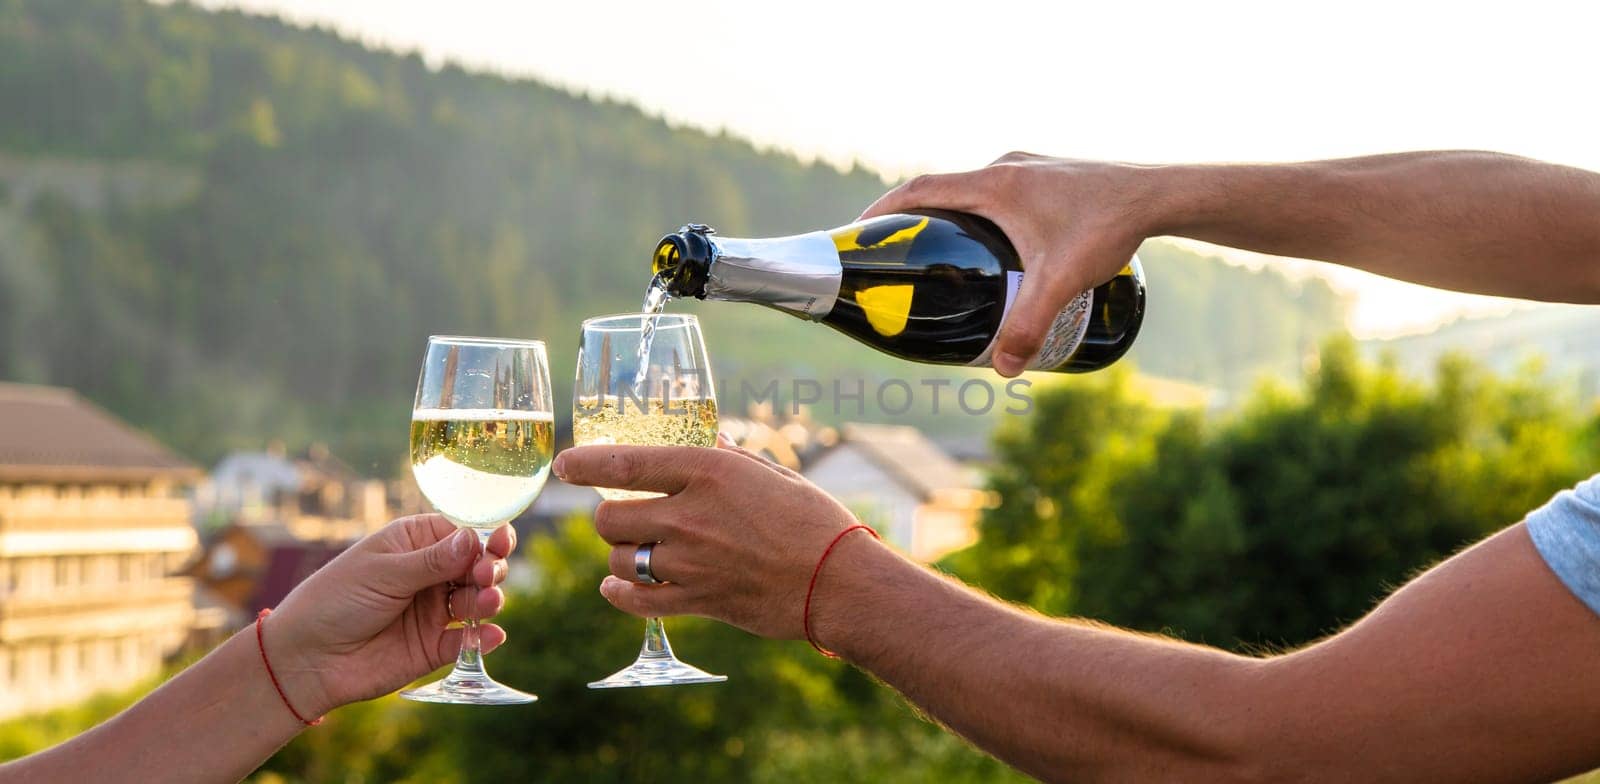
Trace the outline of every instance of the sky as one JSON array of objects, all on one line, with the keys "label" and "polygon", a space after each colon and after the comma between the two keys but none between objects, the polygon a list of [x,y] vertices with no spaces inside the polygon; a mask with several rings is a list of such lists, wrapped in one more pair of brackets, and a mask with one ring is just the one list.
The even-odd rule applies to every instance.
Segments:
[{"label": "sky", "polygon": [[[430,61],[541,79],[579,92],[627,100],[672,122],[739,134],[755,142],[844,165],[859,161],[892,177],[975,168],[1014,148],[1054,155],[1146,162],[1300,160],[1412,149],[1471,148],[1500,150],[1600,171],[1600,101],[1595,101],[1600,7],[1586,2],[1450,3],[1351,0],[1337,3],[1249,2],[880,2],[816,0],[806,3],[465,0],[203,0],[327,26],[375,45],[418,52]],[[1508,301],[1435,291],[1328,266],[1225,252],[1233,260],[1322,276],[1355,297],[1350,326],[1361,337],[1423,331],[1460,314],[1507,311]]]}]

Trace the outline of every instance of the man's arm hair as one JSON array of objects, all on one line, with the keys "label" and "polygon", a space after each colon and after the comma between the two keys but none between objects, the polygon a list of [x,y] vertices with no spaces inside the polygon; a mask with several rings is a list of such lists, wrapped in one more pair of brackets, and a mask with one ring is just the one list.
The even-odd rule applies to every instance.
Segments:
[{"label": "man's arm hair", "polygon": [[1339,634],[1287,655],[1255,658],[1075,620],[1054,620],[1000,602],[901,558],[865,537],[850,540],[827,566],[814,611],[820,640],[895,688],[938,721],[1020,770],[1050,781],[1151,780],[1214,781],[1544,781],[1600,765],[1600,620],[1555,578],[1520,523],[1446,561],[1396,592],[1365,618]]},{"label": "man's arm hair", "polygon": [[1333,262],[1394,278],[1460,291],[1560,302],[1600,303],[1600,173],[1489,152],[1446,151],[1406,153],[1304,163],[1247,165],[1232,164],[1155,167],[1158,232],[1266,253]]}]

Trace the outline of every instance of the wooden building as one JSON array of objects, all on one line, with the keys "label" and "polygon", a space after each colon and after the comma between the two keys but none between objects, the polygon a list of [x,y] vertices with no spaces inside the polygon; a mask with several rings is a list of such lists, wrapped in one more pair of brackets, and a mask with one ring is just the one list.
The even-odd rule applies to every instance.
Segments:
[{"label": "wooden building", "polygon": [[65,389],[0,383],[0,718],[74,703],[95,692],[132,686],[158,672],[166,658],[182,646],[197,624],[190,579],[175,575],[197,548],[184,489],[201,475],[198,469],[96,406]]},{"label": "wooden building", "polygon": [[264,523],[284,526],[295,539],[309,542],[350,543],[379,529],[391,519],[385,482],[363,477],[329,451],[325,445],[316,444],[296,456],[287,456],[280,445],[274,445],[262,452],[235,452],[225,457],[196,489],[196,510],[203,526]]},{"label": "wooden building", "polygon": [[236,452],[225,457],[195,490],[197,519],[208,533],[201,555],[184,571],[202,586],[196,601],[205,608],[225,614],[230,628],[249,622],[260,609],[277,605],[295,586],[351,544],[385,525],[390,520],[388,489],[383,481],[363,477],[321,445],[314,445],[299,455],[289,456],[279,444],[260,452]]},{"label": "wooden building", "polygon": [[354,540],[304,539],[283,522],[233,522],[209,537],[200,556],[184,572],[202,586],[196,601],[208,609],[223,613],[227,628],[241,627],[253,620],[259,610],[274,607],[298,584],[342,552]]},{"label": "wooden building", "polygon": [[948,553],[973,544],[978,538],[977,524],[983,510],[997,502],[992,493],[985,490],[978,472],[956,462],[914,427],[855,423],[844,425],[836,439],[829,438],[830,444],[807,456],[801,474],[838,499],[879,532],[883,538],[922,562],[933,562]]}]

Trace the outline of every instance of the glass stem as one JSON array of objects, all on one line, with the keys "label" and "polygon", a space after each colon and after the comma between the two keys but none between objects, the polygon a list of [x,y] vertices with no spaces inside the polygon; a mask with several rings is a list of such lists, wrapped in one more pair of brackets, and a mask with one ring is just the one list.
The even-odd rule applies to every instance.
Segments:
[{"label": "glass stem", "polygon": [[473,529],[479,538],[479,552],[467,574],[467,584],[457,591],[466,594],[464,615],[462,615],[463,631],[461,648],[451,677],[468,676],[483,676],[485,672],[482,659],[481,644],[477,614],[477,595],[479,591],[474,576],[477,563],[483,558],[487,551],[487,544],[492,531],[485,529]]},{"label": "glass stem", "polygon": [[640,659],[653,660],[661,659],[668,660],[675,659],[661,619],[657,617],[650,617],[645,619],[645,638],[640,654]]}]

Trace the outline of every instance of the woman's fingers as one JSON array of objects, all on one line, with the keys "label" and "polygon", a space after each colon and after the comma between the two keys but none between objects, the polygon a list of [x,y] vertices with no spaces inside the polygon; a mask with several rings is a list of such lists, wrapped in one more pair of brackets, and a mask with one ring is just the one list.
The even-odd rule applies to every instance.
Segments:
[{"label": "woman's fingers", "polygon": [[[429,671],[436,669],[456,660],[461,644],[463,632],[461,628],[442,629],[429,655]],[[480,644],[482,653],[487,654],[502,644],[506,638],[505,630],[494,623],[479,625]]]},{"label": "woman's fingers", "polygon": [[[476,616],[481,620],[494,617],[504,608],[505,598],[503,591],[498,586],[479,590],[477,598]],[[458,589],[457,594],[462,594],[466,589]]]},{"label": "woman's fingers", "polygon": [[[416,597],[416,603],[424,624],[436,627],[441,627],[464,620],[468,612],[468,587],[441,584],[433,587]],[[480,588],[477,595],[476,616],[480,620],[491,618],[498,614],[505,606],[505,594],[499,587]]]}]

